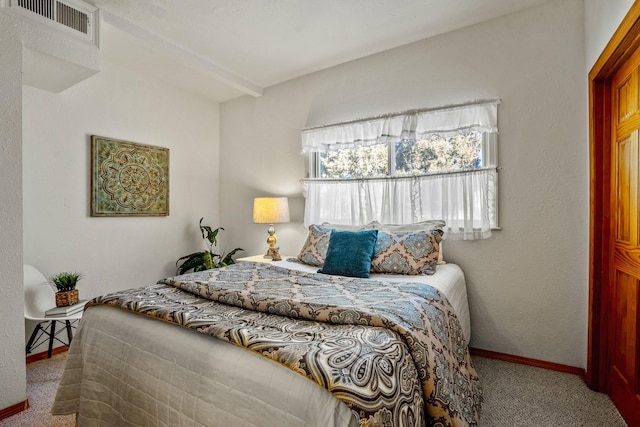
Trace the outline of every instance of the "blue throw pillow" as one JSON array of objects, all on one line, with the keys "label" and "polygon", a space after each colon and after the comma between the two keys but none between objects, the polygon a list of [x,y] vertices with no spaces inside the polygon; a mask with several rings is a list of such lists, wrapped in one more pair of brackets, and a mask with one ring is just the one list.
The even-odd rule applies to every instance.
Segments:
[{"label": "blue throw pillow", "polygon": [[378,230],[348,231],[332,230],[323,267],[317,272],[326,274],[368,278],[375,247]]}]

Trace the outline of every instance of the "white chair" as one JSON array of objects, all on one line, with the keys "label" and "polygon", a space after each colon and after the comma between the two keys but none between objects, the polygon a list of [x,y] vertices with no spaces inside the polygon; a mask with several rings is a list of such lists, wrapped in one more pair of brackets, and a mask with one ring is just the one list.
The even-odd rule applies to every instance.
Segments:
[{"label": "white chair", "polygon": [[[26,346],[26,353],[28,354],[36,347],[48,340],[48,352],[47,357],[51,358],[54,340],[68,346],[73,338],[72,329],[72,324],[80,320],[83,314],[83,310],[73,314],[65,316],[46,317],[45,312],[49,309],[55,306],[55,293],[45,277],[35,268],[29,265],[24,265],[24,311],[25,319],[38,322]],[[56,325],[59,321],[66,329],[68,341],[64,342],[56,336],[64,329],[56,330]]]}]

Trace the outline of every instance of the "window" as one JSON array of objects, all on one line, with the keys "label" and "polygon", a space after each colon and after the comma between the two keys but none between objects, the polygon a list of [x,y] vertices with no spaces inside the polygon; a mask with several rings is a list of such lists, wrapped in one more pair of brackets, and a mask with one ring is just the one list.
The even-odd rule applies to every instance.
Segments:
[{"label": "window", "polygon": [[316,152],[311,158],[317,163],[318,177],[325,178],[350,178],[373,177],[385,176],[389,174],[389,151],[387,145],[381,144],[368,147],[349,148],[331,151]]},{"label": "window", "polygon": [[451,171],[480,168],[482,161],[481,145],[483,136],[482,132],[470,131],[460,133],[450,137],[443,137],[437,134],[432,134],[422,140],[401,140],[393,145],[395,161],[395,169],[396,175],[407,176],[427,173]]},{"label": "window", "polygon": [[436,134],[430,134],[419,140],[403,139],[393,143],[329,151],[315,152],[311,157],[312,161],[317,164],[311,169],[318,171],[316,178],[371,178],[389,176],[410,176],[431,173],[476,169],[484,167],[483,140],[490,135],[476,131],[463,131],[453,136],[443,136]]},{"label": "window", "polygon": [[305,224],[328,222],[335,223],[362,224],[375,220],[387,223],[410,223],[433,219],[444,219],[447,223],[446,236],[450,239],[469,239],[486,238],[497,225],[497,101],[489,101],[428,110],[418,110],[392,115],[303,130],[303,149],[310,154],[310,179],[305,180],[305,193],[306,199]]}]

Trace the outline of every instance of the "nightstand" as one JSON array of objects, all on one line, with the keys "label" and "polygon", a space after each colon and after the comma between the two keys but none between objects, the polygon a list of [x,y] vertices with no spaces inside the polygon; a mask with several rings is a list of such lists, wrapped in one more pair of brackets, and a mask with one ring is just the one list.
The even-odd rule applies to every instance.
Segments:
[{"label": "nightstand", "polygon": [[[235,259],[236,263],[245,262],[256,262],[269,263],[273,262],[272,259],[268,258],[264,258],[264,254],[259,254],[261,255],[257,255],[246,257],[239,258]],[[282,258],[284,260],[286,259],[283,255]]]},{"label": "nightstand", "polygon": [[[250,256],[246,257],[238,258],[234,261],[237,263],[242,262],[257,262],[268,263],[275,262],[268,258],[264,258],[264,253],[259,255]],[[285,255],[281,255],[281,261],[285,261],[290,258],[295,258],[295,256]]]}]

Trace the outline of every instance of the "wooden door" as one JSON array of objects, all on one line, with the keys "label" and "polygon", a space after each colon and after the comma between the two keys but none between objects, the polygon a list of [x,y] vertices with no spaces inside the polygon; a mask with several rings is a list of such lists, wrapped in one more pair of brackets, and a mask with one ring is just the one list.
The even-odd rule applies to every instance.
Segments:
[{"label": "wooden door", "polygon": [[609,272],[608,289],[604,294],[608,300],[609,319],[607,328],[608,364],[608,392],[612,400],[630,426],[640,426],[640,313],[639,309],[640,289],[640,255],[639,166],[640,92],[639,88],[640,68],[640,50],[637,50],[618,70],[612,79],[611,184]]}]

